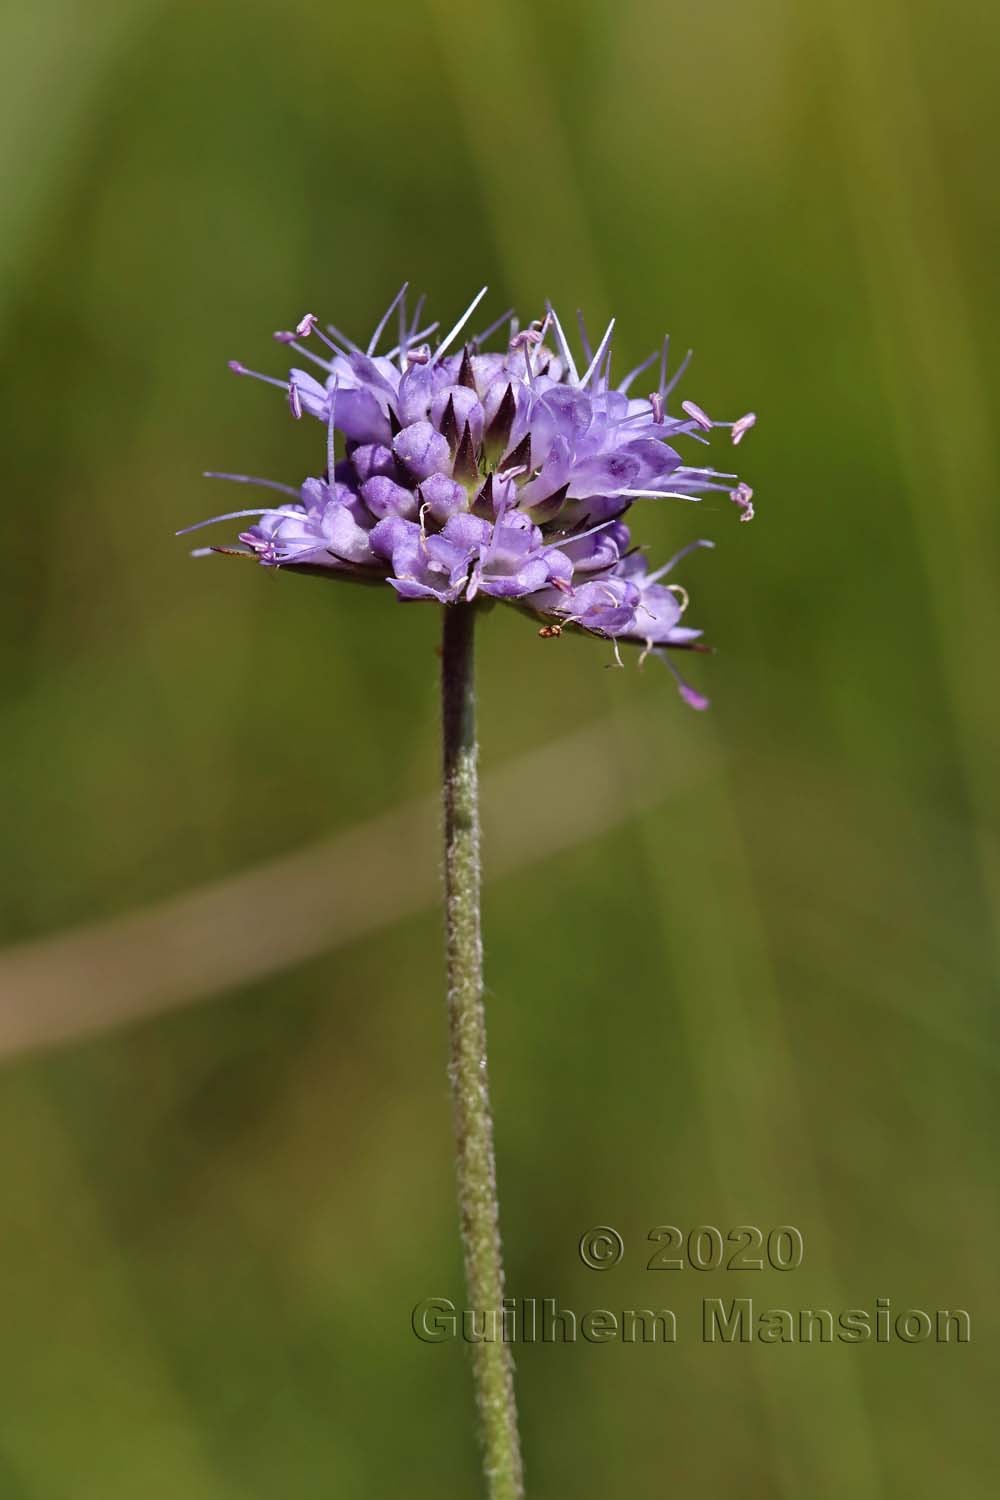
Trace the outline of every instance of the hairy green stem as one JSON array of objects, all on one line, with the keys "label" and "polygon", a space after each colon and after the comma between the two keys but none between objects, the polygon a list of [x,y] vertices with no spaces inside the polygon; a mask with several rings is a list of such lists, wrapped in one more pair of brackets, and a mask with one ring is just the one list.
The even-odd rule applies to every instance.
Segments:
[{"label": "hairy green stem", "polygon": [[489,1101],[480,914],[480,859],[474,676],[474,629],[476,605],[461,602],[444,607],[442,669],[445,871],[450,1075],[456,1144],[458,1195],[469,1305],[489,1337],[470,1344],[489,1500],[520,1500],[524,1493],[510,1350],[501,1336],[504,1281],[501,1252],[492,1120]]}]

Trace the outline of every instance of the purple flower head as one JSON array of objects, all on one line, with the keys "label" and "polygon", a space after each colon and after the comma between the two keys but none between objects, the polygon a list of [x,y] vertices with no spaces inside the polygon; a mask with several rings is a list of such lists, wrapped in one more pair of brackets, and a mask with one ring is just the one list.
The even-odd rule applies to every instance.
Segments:
[{"label": "purple flower head", "polygon": [[[198,549],[249,555],[266,567],[389,584],[401,600],[433,600],[445,605],[481,595],[510,602],[541,619],[543,637],[573,628],[663,656],[670,650],[699,650],[700,631],[683,625],[689,597],[681,585],[663,581],[678,560],[710,541],[694,541],[665,566],[650,572],[643,553],[633,547],[624,517],[636,500],[696,500],[718,491],[738,507],[742,522],[753,518],[752,490],[735,475],[684,462],[681,449],[688,443],[705,444],[714,428],[728,429],[733,445],[739,444],[757,420],[753,413],[722,423],[688,399],[673,416],[667,408],[691,355],[668,376],[669,342],[615,385],[611,379],[614,320],[593,349],[581,322],[582,355],[577,359],[554,308],[524,330],[509,313],[475,336],[468,328],[485,288],[435,346],[438,323],[422,324],[423,299],[409,318],[404,286],[363,348],[310,313],[274,338],[299,359],[284,381],[232,361],[231,368],[282,389],[293,417],[312,416],[326,428],[321,478],[308,478],[299,489],[251,476],[219,473],[212,476],[278,491],[274,505],[213,517],[214,522],[251,518],[236,547]],[[658,361],[658,385],[646,398],[629,394],[636,379]],[[699,708],[708,702],[684,683],[669,660],[685,700]],[[483,347],[493,338],[506,347],[490,353]]]}]

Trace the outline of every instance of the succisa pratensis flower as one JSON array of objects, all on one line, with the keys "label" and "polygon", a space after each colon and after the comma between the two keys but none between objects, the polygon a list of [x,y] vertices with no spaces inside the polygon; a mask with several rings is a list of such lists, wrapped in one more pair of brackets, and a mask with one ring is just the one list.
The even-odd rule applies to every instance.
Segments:
[{"label": "succisa pratensis flower", "polygon": [[[483,596],[509,602],[541,619],[543,637],[574,628],[619,643],[631,642],[667,661],[688,704],[703,709],[708,701],[683,681],[666,652],[699,649],[700,631],[683,624],[689,597],[680,584],[663,581],[681,558],[713,542],[697,539],[652,571],[623,519],[638,499],[696,500],[715,491],[728,495],[745,522],[753,518],[752,490],[735,475],[685,463],[675,444],[688,439],[704,443],[714,428],[725,428],[737,446],[757,420],[753,413],[720,423],[689,399],[673,417],[666,407],[691,358],[668,374],[669,343],[613,386],[611,372],[614,320],[593,351],[582,330],[583,354],[578,363],[554,307],[524,330],[508,313],[475,337],[466,331],[485,288],[433,349],[437,323],[421,326],[423,300],[408,318],[404,285],[364,349],[309,313],[291,330],[274,334],[317,373],[295,366],[284,381],[231,361],[231,369],[283,389],[293,418],[312,416],[326,427],[324,472],[294,487],[242,474],[212,476],[270,488],[288,497],[271,506],[231,512],[199,524],[254,518],[235,546],[198,549],[248,555],[264,566],[349,580],[387,583],[403,601],[431,600],[446,605]],[[636,380],[658,360],[657,388],[643,398],[629,394]],[[394,313],[397,326],[395,346],[378,352]],[[483,346],[505,325],[504,349],[487,353]]]}]

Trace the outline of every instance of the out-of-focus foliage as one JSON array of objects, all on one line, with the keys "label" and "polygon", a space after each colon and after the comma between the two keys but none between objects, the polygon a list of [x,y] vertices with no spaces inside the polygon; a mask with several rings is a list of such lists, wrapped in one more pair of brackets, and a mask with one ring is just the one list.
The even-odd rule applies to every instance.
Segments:
[{"label": "out-of-focus foliage", "polygon": [[[670,1492],[820,1499],[992,1495],[996,1459],[988,1328],[996,1237],[998,854],[996,322],[997,10],[968,0],[656,3],[651,0],[357,6],[42,0],[4,18],[0,54],[2,440],[6,517],[2,614],[5,941],[18,944],[196,888],[433,791],[436,766],[435,610],[186,554],[171,532],[232,498],[197,476],[208,466],[297,478],[319,466],[320,430],[290,423],[277,394],[227,376],[225,358],[281,363],[269,333],[309,309],[363,332],[406,276],[446,318],[484,281],[532,317],[548,295],[619,323],[622,370],[667,330],[697,354],[685,391],[711,410],[761,413],[739,459],[759,504],[751,527],[727,504],[649,506],[635,521],[657,557],[699,534],[719,542],[681,573],[720,654],[693,667],[716,703],[710,717],[689,714],[663,671],[619,672],[597,642],[539,641],[528,622],[497,610],[480,633],[484,768],[599,720],[645,711],[668,774],[678,752],[708,769],[605,835],[496,879],[486,891],[494,1091],[510,1290],[580,1309],[674,1306],[681,1326],[675,1347],[525,1347],[517,1365],[532,1500]],[[451,1173],[438,915],[430,908],[383,933],[189,1010],[6,1063],[0,1079],[0,1494],[13,1500],[239,1500],[476,1494],[476,1456],[462,1348],[422,1346],[409,1331],[409,1308],[424,1296],[461,1296]],[[759,1307],[968,1307],[972,1345],[704,1346],[699,1299],[751,1295]],[[797,1273],[646,1273],[646,1231],[660,1223],[799,1225],[807,1257]],[[575,1240],[591,1222],[618,1226],[626,1260],[602,1276],[579,1265]],[[547,786],[526,783],[507,811],[529,827]]]}]

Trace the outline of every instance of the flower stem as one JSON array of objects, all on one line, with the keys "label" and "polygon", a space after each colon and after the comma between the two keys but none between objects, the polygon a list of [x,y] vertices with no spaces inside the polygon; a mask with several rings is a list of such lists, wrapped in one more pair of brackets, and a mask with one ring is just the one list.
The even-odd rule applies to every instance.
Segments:
[{"label": "flower stem", "polygon": [[510,1350],[502,1335],[503,1274],[491,1111],[489,1102],[480,917],[480,859],[474,679],[474,629],[476,605],[462,602],[444,607],[442,682],[446,923],[451,1086],[457,1156],[457,1183],[469,1308],[475,1310],[477,1326],[485,1319],[487,1338],[470,1344],[475,1389],[482,1436],[489,1500],[520,1500],[524,1493]]}]

